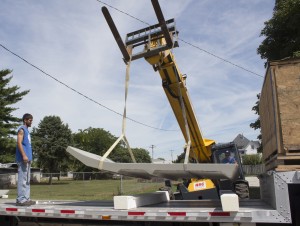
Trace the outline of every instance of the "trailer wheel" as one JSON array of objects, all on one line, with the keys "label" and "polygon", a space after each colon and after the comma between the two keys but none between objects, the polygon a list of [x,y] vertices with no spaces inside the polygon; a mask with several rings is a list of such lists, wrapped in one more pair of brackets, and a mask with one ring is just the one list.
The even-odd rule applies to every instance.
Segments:
[{"label": "trailer wheel", "polygon": [[238,180],[240,181],[236,181],[234,185],[234,189],[236,194],[238,195],[240,199],[249,199],[250,195],[249,197],[249,186],[248,182],[243,180]]}]

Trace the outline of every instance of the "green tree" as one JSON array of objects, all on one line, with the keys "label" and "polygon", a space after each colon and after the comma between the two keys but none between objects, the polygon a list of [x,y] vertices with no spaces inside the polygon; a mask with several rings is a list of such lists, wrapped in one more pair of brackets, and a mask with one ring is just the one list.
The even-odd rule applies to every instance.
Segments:
[{"label": "green tree", "polygon": [[260,54],[262,59],[267,59],[268,61],[275,60],[279,60],[283,58],[295,56],[300,56],[300,0],[276,0],[275,5],[273,12],[273,17],[269,20],[265,22],[265,26],[261,32],[261,36],[266,36],[266,37],[256,51]]},{"label": "green tree", "polygon": [[172,162],[175,163],[184,163],[185,156],[185,152],[181,153],[178,157],[177,155],[177,159],[174,161]]},{"label": "green tree", "polygon": [[[89,128],[82,130],[74,134],[74,146],[78,148],[99,155],[103,155],[114,142],[118,139],[108,131],[105,130],[101,128],[95,128],[89,127]],[[121,142],[116,146],[116,150],[120,148],[122,144],[122,142]]]},{"label": "green tree", "polygon": [[7,138],[1,139],[0,144],[1,142],[0,147],[1,152],[0,155],[0,163],[8,163],[15,162],[16,143],[16,140],[13,138],[9,137]]},{"label": "green tree", "polygon": [[[265,38],[257,49],[257,53],[260,54],[261,58],[268,60],[266,61],[279,60],[288,57],[300,57],[300,0],[276,0],[272,18],[265,22],[265,26],[261,32],[261,36],[265,36]],[[255,129],[260,129],[260,119],[258,118],[255,122],[250,124],[250,127]],[[259,114],[259,104],[260,94],[257,94],[258,100],[255,105],[252,109],[257,114]],[[263,147],[262,148],[262,144],[257,151],[262,152]],[[262,139],[261,133],[258,137],[259,141]]]},{"label": "green tree", "polygon": [[[105,153],[117,139],[117,137],[113,135],[108,131],[101,128],[90,128],[92,127],[82,130],[81,130],[73,135],[74,141],[74,146],[80,149],[99,155],[103,156]],[[132,162],[128,149],[125,146],[124,142],[121,141],[115,148],[108,157],[110,160],[117,162]],[[150,154],[145,149],[139,148],[132,148],[132,150],[137,162],[151,162]],[[84,165],[76,160],[72,166],[73,171],[94,172],[98,172],[98,170]]]},{"label": "green tree", "polygon": [[136,160],[139,163],[151,163],[151,158],[149,153],[146,149],[140,148],[133,148],[132,150]]},{"label": "green tree", "polygon": [[[50,173],[56,173],[61,171],[65,171],[68,169],[70,158],[66,151],[67,146],[72,145],[72,131],[69,129],[68,124],[63,124],[62,120],[57,116],[46,116],[39,123],[37,128],[33,128],[32,135],[32,144],[34,156],[37,161],[38,166],[45,172]],[[52,184],[52,174],[50,174],[49,180],[49,184]]]},{"label": "green tree", "polygon": [[16,129],[18,125],[22,122],[22,120],[12,115],[12,112],[18,109],[12,106],[13,105],[20,101],[29,91],[29,89],[21,92],[17,91],[21,88],[18,86],[8,86],[13,76],[8,76],[12,71],[7,69],[5,70],[0,70],[0,148],[1,152],[0,157],[0,162],[4,163],[6,162],[10,162],[14,161],[16,142],[12,135],[16,135]]},{"label": "green tree", "polygon": [[[255,130],[257,130],[258,128],[259,132],[261,128],[260,121],[260,117],[258,117],[256,121],[255,122],[250,124],[250,127],[254,129]],[[255,105],[254,107],[253,105],[252,111],[253,111],[259,116],[259,106],[260,98],[260,94],[257,94],[257,98],[258,100]],[[260,145],[257,150],[260,154],[261,153],[263,149],[261,141],[262,137],[261,132],[257,137],[257,138],[260,142]]]},{"label": "green tree", "polygon": [[[85,151],[93,153],[99,155],[104,155],[105,153],[109,148],[117,139],[118,138],[114,136],[109,132],[101,128],[94,128],[90,127],[88,128],[83,130],[79,130],[78,132],[73,134],[74,144],[75,147]],[[79,161],[72,157],[73,161],[72,171],[89,172],[98,172],[98,170],[97,169],[86,166]],[[114,158],[115,154],[118,150],[122,149],[122,146],[120,142],[113,151],[108,157],[114,161],[118,160]],[[86,174],[84,174],[88,177],[90,177],[90,175]],[[102,176],[104,177],[107,175],[103,174]]]}]

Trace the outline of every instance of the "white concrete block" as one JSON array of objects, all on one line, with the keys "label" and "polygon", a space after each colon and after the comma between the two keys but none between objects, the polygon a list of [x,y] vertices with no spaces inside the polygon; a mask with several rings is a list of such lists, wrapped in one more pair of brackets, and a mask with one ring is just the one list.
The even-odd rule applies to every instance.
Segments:
[{"label": "white concrete block", "polygon": [[9,191],[10,190],[0,190],[0,196],[6,195]]},{"label": "white concrete block", "polygon": [[157,191],[157,192],[131,196],[114,196],[114,209],[130,209],[153,204],[170,201],[169,200],[169,193],[166,191]]},{"label": "white concrete block", "polygon": [[237,195],[235,194],[223,194],[221,195],[221,199],[222,207],[223,211],[238,211],[239,209],[239,200]]}]

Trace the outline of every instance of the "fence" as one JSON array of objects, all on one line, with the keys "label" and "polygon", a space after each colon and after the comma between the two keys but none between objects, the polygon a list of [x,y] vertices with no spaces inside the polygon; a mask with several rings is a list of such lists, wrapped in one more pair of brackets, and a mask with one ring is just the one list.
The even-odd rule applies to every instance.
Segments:
[{"label": "fence", "polygon": [[[41,179],[48,179],[51,175],[54,180],[59,180],[60,178],[74,180],[88,180],[111,179],[131,179],[130,177],[122,176],[118,174],[114,174],[106,172],[69,172],[49,173],[35,172],[31,174],[31,178],[32,182],[41,182]],[[17,177],[17,173],[14,174],[12,173],[8,174],[0,174],[0,188],[6,188],[10,186],[11,185],[16,185]],[[263,164],[259,164],[261,165],[243,165],[243,171],[245,175],[257,175],[261,174],[265,172],[265,168]],[[163,182],[163,180],[159,179],[147,180],[139,179],[139,182]]]},{"label": "fence", "polygon": [[261,165],[244,165],[242,166],[244,174],[247,175],[257,175],[261,174],[265,172],[265,168],[264,164],[259,164]]},{"label": "fence", "polygon": [[[64,178],[76,180],[89,180],[110,179],[121,179],[121,175],[107,172],[61,172],[59,173],[41,173],[41,178],[49,178],[51,174],[54,179]],[[259,175],[265,172],[265,167],[262,163],[258,165],[243,165],[242,168],[245,175]],[[164,181],[158,178],[157,179],[153,178],[155,179],[150,180],[152,182],[161,182]],[[122,179],[130,179],[132,178],[126,176],[122,176]],[[143,179],[139,179],[139,182],[143,182]],[[148,182],[149,180],[144,180]]]},{"label": "fence", "polygon": [[10,186],[15,184],[16,178],[16,174],[8,173],[10,174],[0,174],[0,189],[6,189],[10,187]]},{"label": "fence", "polygon": [[[53,179],[58,179],[62,178],[64,179],[83,180],[90,180],[109,179],[120,179],[120,175],[107,172],[60,172],[58,173],[41,173],[41,178],[46,179],[52,176]],[[123,176],[123,180],[125,177],[126,176]],[[126,179],[128,179],[127,176]]]},{"label": "fence", "polygon": [[[0,189],[4,189],[8,188],[12,186],[16,186],[18,178],[18,174],[16,173],[7,173],[3,174],[0,174]],[[40,181],[40,176],[41,176],[40,172],[32,172],[30,178],[31,182],[39,183]]]}]

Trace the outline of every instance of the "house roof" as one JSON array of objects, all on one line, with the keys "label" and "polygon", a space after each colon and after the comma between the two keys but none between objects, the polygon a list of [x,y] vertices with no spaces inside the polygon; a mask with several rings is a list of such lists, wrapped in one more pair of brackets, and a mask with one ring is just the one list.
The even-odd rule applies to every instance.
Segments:
[{"label": "house roof", "polygon": [[238,134],[237,136],[233,141],[236,145],[238,149],[243,149],[247,146],[250,141],[251,140],[249,140],[244,136],[242,135],[244,134]]}]

